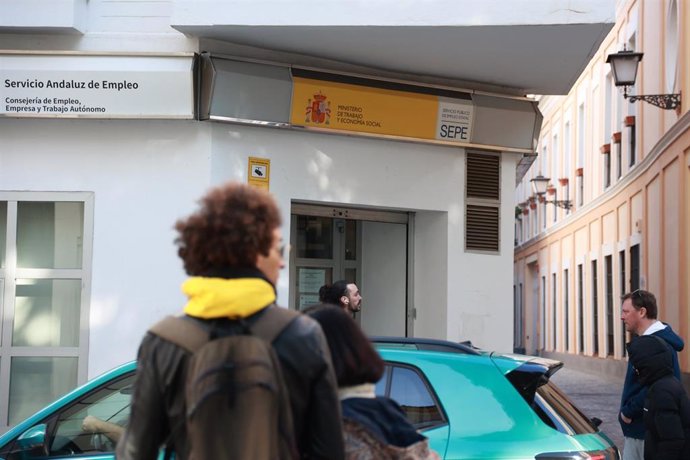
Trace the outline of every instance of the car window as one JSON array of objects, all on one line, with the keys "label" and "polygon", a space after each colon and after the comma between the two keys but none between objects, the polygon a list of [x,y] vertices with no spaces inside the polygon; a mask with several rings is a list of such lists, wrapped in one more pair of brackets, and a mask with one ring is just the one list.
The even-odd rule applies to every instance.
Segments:
[{"label": "car window", "polygon": [[132,383],[134,379],[134,373],[118,380],[111,382],[88,395],[61,413],[57,420],[53,438],[50,442],[49,452],[50,456],[92,453],[113,452],[116,444],[129,418]]},{"label": "car window", "polygon": [[69,405],[37,424],[7,444],[0,452],[0,457],[9,460],[44,459],[58,457],[87,456],[91,457],[112,456],[115,446],[129,419],[130,411],[131,390],[134,378],[134,371],[126,375],[110,381],[90,392],[81,396]]},{"label": "car window", "polygon": [[388,393],[388,384],[389,380],[388,377],[390,373],[390,366],[385,366],[383,375],[375,385],[375,394],[381,396],[386,396]]},{"label": "car window", "polygon": [[428,385],[420,372],[415,369],[408,367],[393,365],[390,369],[391,376],[389,385],[388,396],[394,400],[401,406],[410,422],[418,429],[433,427],[445,423],[442,411],[438,405]]},{"label": "car window", "polygon": [[568,434],[578,434],[595,433],[597,430],[590,421],[570,400],[555,384],[549,382],[539,387],[536,392],[534,404],[532,406],[536,413],[546,424],[559,431]]}]

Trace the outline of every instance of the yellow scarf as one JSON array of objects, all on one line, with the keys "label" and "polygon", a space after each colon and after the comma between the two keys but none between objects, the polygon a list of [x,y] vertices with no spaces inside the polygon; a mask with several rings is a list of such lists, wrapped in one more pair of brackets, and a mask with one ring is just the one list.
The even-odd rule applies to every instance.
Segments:
[{"label": "yellow scarf", "polygon": [[191,316],[204,319],[219,318],[226,317],[232,319],[246,318],[275,302],[276,298],[274,287],[268,282],[260,278],[239,278],[233,279],[193,277],[183,283],[182,289],[189,299],[184,309],[185,313]]}]

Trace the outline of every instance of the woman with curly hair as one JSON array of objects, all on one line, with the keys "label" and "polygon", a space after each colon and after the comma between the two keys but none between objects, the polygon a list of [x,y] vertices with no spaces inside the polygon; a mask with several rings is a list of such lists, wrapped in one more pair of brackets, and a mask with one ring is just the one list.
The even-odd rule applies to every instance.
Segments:
[{"label": "woman with curly hair", "polygon": [[392,399],[375,395],[375,384],[382,376],[384,369],[384,363],[370,342],[356,323],[346,312],[334,305],[328,304],[320,304],[308,308],[305,313],[317,321],[321,326],[328,342],[336,375],[342,412],[346,460],[435,460],[440,457],[429,447],[427,438],[417,432],[412,424],[407,420],[401,407]]},{"label": "woman with curly hair", "polygon": [[[202,199],[198,211],[176,223],[178,253],[190,278],[181,286],[188,299],[182,318],[169,318],[157,324],[144,337],[139,350],[136,380],[132,397],[130,422],[118,445],[117,459],[155,459],[164,443],[175,452],[177,458],[240,458],[269,459],[284,458],[343,459],[343,444],[336,384],[325,338],[319,325],[309,317],[277,307],[275,286],[284,263],[284,246],[280,229],[281,219],[276,203],[268,192],[241,184],[231,183],[210,190]],[[268,442],[259,417],[237,423],[229,404],[208,405],[211,416],[202,427],[190,426],[185,397],[187,369],[192,353],[162,326],[171,320],[176,321],[178,331],[180,322],[197,326],[192,332],[205,331],[205,342],[230,336],[250,334],[262,337],[257,331],[271,329],[270,324],[283,323],[271,343],[279,364],[289,399],[277,397],[285,415],[292,418],[292,433],[282,425],[277,436],[287,441],[287,449],[275,449],[276,443]],[[237,444],[246,439],[246,449],[239,453]]]}]

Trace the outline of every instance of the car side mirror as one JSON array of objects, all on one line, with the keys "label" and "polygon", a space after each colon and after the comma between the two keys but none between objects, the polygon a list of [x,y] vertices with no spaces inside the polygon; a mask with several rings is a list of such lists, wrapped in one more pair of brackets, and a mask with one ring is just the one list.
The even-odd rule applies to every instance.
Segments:
[{"label": "car side mirror", "polygon": [[30,428],[21,434],[16,441],[18,450],[23,451],[31,450],[44,445],[47,426],[44,424],[39,424]]},{"label": "car side mirror", "polygon": [[592,424],[597,428],[602,424],[602,420],[596,417],[592,417],[591,420]]}]

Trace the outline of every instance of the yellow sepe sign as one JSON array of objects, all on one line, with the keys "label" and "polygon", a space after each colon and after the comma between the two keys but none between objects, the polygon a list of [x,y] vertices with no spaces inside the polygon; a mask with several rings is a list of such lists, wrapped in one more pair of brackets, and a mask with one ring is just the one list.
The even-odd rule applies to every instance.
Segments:
[{"label": "yellow sepe sign", "polygon": [[263,189],[269,190],[270,180],[270,159],[254,157],[249,157],[248,162],[248,184]]},{"label": "yellow sepe sign", "polygon": [[439,101],[437,96],[310,79],[295,77],[293,81],[293,92],[290,123],[294,125],[350,131],[428,139],[435,139],[436,135]]}]

